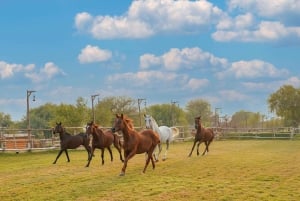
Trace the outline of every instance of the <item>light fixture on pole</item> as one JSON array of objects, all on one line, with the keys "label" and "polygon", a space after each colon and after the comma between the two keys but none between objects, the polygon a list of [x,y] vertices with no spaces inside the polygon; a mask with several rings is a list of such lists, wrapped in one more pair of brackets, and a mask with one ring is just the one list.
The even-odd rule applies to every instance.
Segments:
[{"label": "light fixture on pole", "polygon": [[[32,93],[37,92],[33,90],[27,90],[27,117],[26,115],[27,119],[27,124],[28,140],[28,149],[30,150],[32,148],[31,135],[31,128],[30,121],[29,106],[29,98]],[[33,101],[35,101],[35,96],[33,96]]]},{"label": "light fixture on pole", "polygon": [[98,96],[100,95],[98,94],[93,94],[95,95],[91,95],[92,107],[93,121],[94,123],[95,121],[95,117],[94,104],[94,99]]}]

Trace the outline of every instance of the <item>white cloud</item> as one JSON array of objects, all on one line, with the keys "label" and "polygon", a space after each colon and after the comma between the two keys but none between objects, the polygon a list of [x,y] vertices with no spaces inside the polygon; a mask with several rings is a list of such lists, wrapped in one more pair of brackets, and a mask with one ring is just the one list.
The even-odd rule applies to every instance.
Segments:
[{"label": "white cloud", "polygon": [[0,78],[3,79],[9,78],[14,76],[17,73],[21,72],[25,72],[32,71],[34,69],[34,65],[32,64],[27,65],[17,64],[11,64],[4,61],[0,61]]},{"label": "white cloud", "polygon": [[197,47],[192,48],[185,48],[181,49],[175,48],[170,49],[169,51],[160,56],[156,56],[151,54],[145,54],[140,57],[140,68],[150,68],[151,66],[155,66],[159,65],[167,70],[172,71],[180,70],[178,69],[183,68],[190,69],[200,67],[204,68],[219,67],[223,68],[228,65],[226,59],[217,57],[210,53],[204,51]]},{"label": "white cloud", "polygon": [[233,101],[241,101],[249,99],[250,98],[246,95],[237,91],[233,90],[222,90],[218,93],[220,94],[220,99],[224,100]]},{"label": "white cloud", "polygon": [[39,69],[39,71],[37,72],[29,72],[25,73],[25,77],[26,77],[32,80],[33,82],[38,83],[52,79],[54,76],[59,75],[64,75],[65,73],[57,66],[53,63],[51,62],[49,62],[45,64],[43,68]]},{"label": "white cloud", "polygon": [[84,31],[90,28],[89,27],[89,26],[92,21],[93,18],[89,13],[85,12],[81,12],[83,13],[78,13],[75,17],[75,25],[78,30]]},{"label": "white cloud", "polygon": [[141,56],[140,57],[140,68],[142,69],[146,69],[152,66],[156,66],[161,64],[162,63],[161,58],[154,56],[156,55],[150,54],[145,54]]},{"label": "white cloud", "polygon": [[209,80],[207,79],[197,79],[193,78],[189,80],[186,86],[187,88],[192,90],[193,91],[197,90],[208,85],[209,84]]},{"label": "white cloud", "polygon": [[160,32],[188,32],[186,33],[194,32],[198,32],[209,27],[212,23],[216,23],[220,16],[224,15],[222,11],[211,3],[207,1],[182,1],[164,0],[160,1],[148,0],[142,1],[133,1],[127,12],[121,16],[92,16],[88,13],[78,13],[75,18],[75,26],[80,31],[85,31],[89,33],[94,37],[98,39],[121,38],[143,38],[151,36]]},{"label": "white cloud", "polygon": [[269,77],[273,77],[286,76],[288,73],[288,71],[284,69],[278,69],[273,65],[267,62],[259,60],[253,60],[249,61],[243,61],[233,62],[230,67],[226,70],[222,72],[217,73],[218,78],[223,78],[229,76],[233,76],[238,79],[247,78],[252,78]]},{"label": "white cloud", "polygon": [[119,74],[117,74],[109,76],[108,79],[109,82],[114,82],[122,80],[122,82],[127,83],[129,83],[125,85],[127,86],[128,84],[133,85],[143,85],[148,84],[155,85],[155,83],[169,82],[176,81],[180,76],[176,75],[178,74],[168,72],[168,73],[160,71],[140,71],[136,73],[127,72],[129,73]]},{"label": "white cloud", "polygon": [[216,31],[211,35],[214,40],[223,42],[228,41],[255,42],[277,42],[294,40],[300,40],[300,23],[298,19],[300,18],[300,1],[290,0],[282,0],[278,1],[268,0],[263,0],[259,1],[255,0],[231,0],[228,4],[229,8],[235,15],[237,10],[242,13],[233,18],[226,16],[221,19],[216,26]]},{"label": "white cloud", "polygon": [[84,64],[85,63],[102,62],[106,61],[110,59],[111,59],[112,55],[111,51],[103,49],[98,48],[100,47],[88,45],[83,49],[82,49],[80,54],[78,57],[79,62]]},{"label": "white cloud", "polygon": [[297,14],[299,17],[300,9],[300,1],[296,0],[262,0],[256,1],[258,0],[229,0],[228,5],[230,10],[241,10],[250,11],[254,13],[256,13],[260,16],[265,17],[276,17],[284,15],[290,15]]}]

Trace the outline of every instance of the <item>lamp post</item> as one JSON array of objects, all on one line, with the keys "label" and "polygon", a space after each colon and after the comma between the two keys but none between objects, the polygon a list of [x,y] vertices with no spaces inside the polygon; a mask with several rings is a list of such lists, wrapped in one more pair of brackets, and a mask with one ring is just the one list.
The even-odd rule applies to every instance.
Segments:
[{"label": "lamp post", "polygon": [[140,105],[142,101],[145,101],[145,105],[146,103],[146,99],[142,98],[140,99],[138,99],[138,105],[139,113],[140,127],[142,126],[141,119],[141,114]]},{"label": "lamp post", "polygon": [[98,94],[93,94],[95,95],[91,95],[92,107],[93,118],[93,122],[95,122],[95,117],[94,104],[94,99],[98,96],[100,95]]},{"label": "lamp post", "polygon": [[[27,124],[28,140],[28,149],[31,149],[32,146],[31,141],[31,129],[30,120],[29,105],[29,98],[32,93],[37,92],[32,90],[27,90]],[[35,96],[33,96],[33,101],[35,101]]]},{"label": "lamp post", "polygon": [[215,126],[217,129],[219,122],[219,117],[218,110],[221,110],[223,108],[217,108],[219,107],[215,108]]},{"label": "lamp post", "polygon": [[175,120],[174,116],[175,108],[176,104],[180,103],[177,101],[172,101],[171,99],[171,107],[172,105],[171,110],[171,119],[172,123],[171,121],[172,125],[173,127],[175,124]]}]

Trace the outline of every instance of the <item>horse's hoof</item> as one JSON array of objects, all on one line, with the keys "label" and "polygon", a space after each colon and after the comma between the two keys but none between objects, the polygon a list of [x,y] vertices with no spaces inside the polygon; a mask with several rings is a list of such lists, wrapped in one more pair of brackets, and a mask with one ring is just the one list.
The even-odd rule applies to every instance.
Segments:
[{"label": "horse's hoof", "polygon": [[125,176],[125,174],[126,173],[122,172],[118,175],[121,176]]},{"label": "horse's hoof", "polygon": [[161,160],[164,161],[167,159],[165,158],[163,159]]}]

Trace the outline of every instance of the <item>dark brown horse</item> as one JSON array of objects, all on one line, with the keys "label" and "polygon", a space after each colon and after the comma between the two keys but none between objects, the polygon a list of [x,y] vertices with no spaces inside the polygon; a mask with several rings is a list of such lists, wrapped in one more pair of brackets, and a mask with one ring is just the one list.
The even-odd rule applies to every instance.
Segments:
[{"label": "dark brown horse", "polygon": [[113,156],[111,148],[111,145],[114,144],[114,146],[118,151],[120,156],[120,160],[123,162],[124,161],[122,157],[121,148],[122,148],[121,144],[120,137],[115,134],[110,130],[108,130],[104,131],[95,124],[92,122],[90,123],[88,123],[86,129],[86,133],[93,136],[92,143],[92,154],[89,159],[87,164],[86,167],[89,167],[90,162],[94,153],[94,151],[96,148],[101,149],[102,166],[104,163],[104,151],[106,147],[110,153],[111,161],[113,161]]},{"label": "dark brown horse", "polygon": [[116,115],[116,117],[112,131],[115,132],[122,131],[124,140],[123,149],[124,147],[124,156],[125,160],[121,171],[120,176],[124,176],[125,174],[126,169],[128,161],[136,154],[147,153],[147,157],[144,169],[143,168],[143,173],[145,173],[147,167],[151,159],[153,169],[155,169],[155,165],[153,157],[153,152],[155,148],[160,142],[158,134],[152,130],[148,129],[140,132],[135,131],[132,123],[131,119],[127,118],[122,114],[120,115]]},{"label": "dark brown horse", "polygon": [[61,148],[53,164],[55,164],[62,153],[64,151],[67,157],[69,163],[70,161],[67,149],[75,149],[79,147],[81,145],[83,145],[88,153],[88,158],[90,158],[91,152],[91,148],[89,145],[89,136],[84,133],[80,133],[76,135],[72,135],[66,132],[61,123],[60,121],[60,123],[56,123],[56,126],[53,130],[53,134],[58,133],[59,133],[60,138],[60,142]]},{"label": "dark brown horse", "polygon": [[208,149],[211,142],[213,141],[214,137],[214,133],[212,129],[210,128],[204,128],[201,124],[201,116],[195,118],[195,129],[197,130],[195,136],[194,143],[191,151],[189,155],[189,157],[191,156],[194,149],[196,143],[198,142],[197,147],[197,155],[199,155],[199,145],[203,142],[205,143],[206,147],[202,155],[203,155],[207,152],[208,154],[209,150],[210,149]]}]

